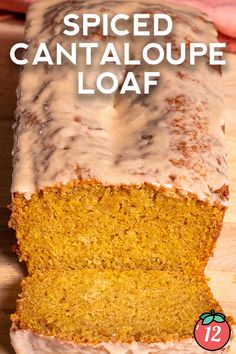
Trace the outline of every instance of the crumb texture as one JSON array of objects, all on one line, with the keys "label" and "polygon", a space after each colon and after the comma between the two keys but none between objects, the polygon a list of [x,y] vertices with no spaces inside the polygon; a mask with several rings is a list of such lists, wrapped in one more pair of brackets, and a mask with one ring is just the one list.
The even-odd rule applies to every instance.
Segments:
[{"label": "crumb texture", "polygon": [[[151,69],[162,73],[157,86],[152,87],[149,95],[128,93],[124,95],[78,97],[76,86],[77,71],[88,70],[81,57],[79,67],[66,64],[59,68],[43,64],[36,67],[24,66],[19,85],[15,128],[12,213],[10,224],[16,231],[20,261],[26,262],[30,275],[22,282],[22,293],[18,301],[16,313],[12,317],[13,325],[11,335],[13,345],[18,354],[129,354],[172,353],[177,348],[181,354],[204,353],[192,343],[194,324],[201,313],[212,310],[223,312],[212,295],[204,275],[204,269],[219,236],[228,199],[228,184],[224,129],[224,109],[220,69],[209,65],[205,57],[194,68],[185,63],[179,66],[168,66],[166,62]],[[128,67],[120,66],[98,67],[97,61],[111,37],[103,38],[97,28],[85,39],[79,35],[70,39],[63,35],[63,17],[68,13],[107,13],[112,16],[118,13],[165,13],[171,16],[174,23],[173,31],[167,38],[158,37],[158,42],[164,47],[169,41],[178,57],[180,43],[201,42],[208,44],[216,41],[216,31],[206,16],[197,10],[160,1],[50,0],[35,2],[28,13],[26,39],[29,44],[27,56],[30,61],[40,42],[46,42],[54,58],[56,41],[69,50],[71,42],[100,42],[95,62],[90,68],[86,87],[92,87],[101,70],[114,72],[122,85],[127,70],[133,71],[141,87],[144,72],[150,70],[146,65]],[[126,38],[112,38],[122,56],[123,41],[130,42],[131,57],[139,59],[141,49],[149,42],[156,42],[156,37],[141,37],[137,40]]]},{"label": "crumb texture", "polygon": [[192,278],[188,276],[160,271],[146,271],[137,270],[133,271],[87,270],[62,272],[49,270],[46,274],[35,274],[23,282],[23,296],[18,302],[17,315],[14,315],[13,320],[17,325],[19,319],[21,329],[30,328],[37,333],[58,336],[62,339],[70,340],[76,343],[95,343],[112,341],[130,342],[134,341],[146,343],[184,338],[192,335],[195,322],[201,312],[215,308],[220,309],[213,299],[209,289],[203,278],[197,277]]},{"label": "crumb texture", "polygon": [[15,197],[11,225],[16,228],[19,247],[20,259],[26,261],[30,272],[37,270],[44,271],[48,268],[73,269],[89,268],[178,270],[186,273],[195,273],[202,272],[210,255],[212,255],[213,249],[221,228],[225,208],[210,205],[197,200],[194,196],[184,197],[172,190],[157,189],[150,185],[125,187],[106,187],[98,183],[91,184],[83,182],[58,188],[51,188],[32,197],[30,202],[20,195]]}]

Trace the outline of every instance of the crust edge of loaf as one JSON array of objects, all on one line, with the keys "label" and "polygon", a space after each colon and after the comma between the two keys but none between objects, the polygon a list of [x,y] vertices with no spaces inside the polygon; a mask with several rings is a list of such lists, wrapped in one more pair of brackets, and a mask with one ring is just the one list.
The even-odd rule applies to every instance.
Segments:
[{"label": "crust edge of loaf", "polygon": [[[209,352],[198,346],[194,339],[190,337],[190,338],[179,341],[174,341],[163,343],[164,342],[150,344],[134,342],[130,343],[102,343],[94,345],[90,343],[84,344],[75,344],[71,342],[62,340],[52,336],[48,336],[37,334],[29,330],[21,330],[13,322],[10,332],[11,343],[17,354],[66,354],[133,354],[143,353],[142,354],[160,353],[177,354],[175,353],[185,354],[189,354],[193,352],[196,354],[205,354]],[[229,352],[230,344],[226,345],[228,346],[219,351],[219,354],[225,354]]]}]

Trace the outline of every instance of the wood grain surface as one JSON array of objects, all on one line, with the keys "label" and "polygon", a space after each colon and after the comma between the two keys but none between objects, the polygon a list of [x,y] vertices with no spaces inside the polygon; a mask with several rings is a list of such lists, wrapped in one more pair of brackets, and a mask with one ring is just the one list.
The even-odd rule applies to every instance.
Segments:
[{"label": "wood grain surface", "polygon": [[[15,43],[23,40],[24,25],[23,20],[13,17],[0,21],[0,354],[14,354],[9,341],[10,315],[14,310],[20,281],[25,272],[24,266],[18,263],[17,258],[12,249],[15,242],[14,232],[8,229],[7,223],[9,218],[9,212],[6,207],[10,202],[11,164],[12,134],[12,126],[16,102],[15,89],[17,85],[19,72],[19,68],[12,63],[9,58],[9,49]],[[215,296],[219,301],[227,315],[233,315],[236,320],[236,55],[231,54],[227,56],[227,65],[224,69],[223,77],[224,81],[224,88],[227,112],[226,117],[226,132],[228,144],[228,154],[229,170],[231,182],[231,197],[230,206],[225,218],[224,226],[216,248],[214,258],[210,260],[206,272],[212,290]],[[236,354],[236,344],[234,343],[231,350],[231,354]]]}]

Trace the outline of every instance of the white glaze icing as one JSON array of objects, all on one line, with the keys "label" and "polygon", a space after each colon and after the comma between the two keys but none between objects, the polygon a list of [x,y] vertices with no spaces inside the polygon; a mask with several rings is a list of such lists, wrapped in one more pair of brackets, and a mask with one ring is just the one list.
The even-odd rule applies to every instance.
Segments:
[{"label": "white glaze icing", "polygon": [[[149,95],[126,94],[122,96],[118,94],[107,96],[95,95],[87,97],[76,95],[77,71],[88,70],[89,85],[94,85],[94,81],[100,71],[104,71],[104,67],[93,66],[85,68],[83,62],[79,62],[79,67],[69,65],[50,67],[43,65],[33,66],[25,66],[22,72],[18,92],[17,124],[13,154],[14,164],[12,191],[22,193],[28,198],[39,189],[59,183],[65,184],[73,180],[94,178],[106,185],[121,184],[141,184],[145,182],[158,186],[176,187],[183,191],[189,191],[196,194],[200,199],[227,204],[227,197],[220,193],[222,186],[228,186],[227,169],[225,157],[225,138],[222,129],[224,122],[224,109],[220,75],[215,68],[210,68],[203,59],[194,69],[185,65],[175,67],[163,64],[149,68],[145,65],[133,67],[132,71],[140,75],[139,83],[145,70],[161,71],[161,78],[157,87],[153,88]],[[56,41],[66,46],[70,41],[69,37],[61,35],[63,18],[66,13],[108,13],[112,15],[120,12],[129,14],[158,10],[171,15],[174,21],[173,35],[168,36],[168,41],[175,42],[177,47],[180,42],[188,41],[208,43],[216,41],[216,32],[206,16],[193,8],[155,1],[107,1],[97,0],[64,2],[60,0],[40,1],[32,6],[28,14],[26,38],[30,43],[30,48],[27,53],[28,59],[32,58],[34,50],[42,41],[46,41],[52,54]],[[137,58],[143,45],[157,39],[149,36],[134,40],[130,36],[124,41],[130,41],[132,54]],[[120,82],[124,79],[125,66],[108,68],[118,75]],[[122,51],[122,39],[112,38],[117,48]],[[101,38],[99,51],[103,49],[109,39]],[[79,34],[73,41],[86,41]],[[158,42],[164,44],[167,39],[158,37]],[[89,41],[99,40],[96,33]]]},{"label": "white glaze icing", "polygon": [[[147,344],[134,342],[132,343],[102,343],[97,345],[85,344],[74,344],[60,340],[54,337],[48,337],[36,334],[30,331],[24,330],[19,330],[13,327],[12,327],[10,335],[11,335],[11,342],[17,354],[178,354],[176,353],[185,354],[206,354],[211,352],[203,349],[197,345],[197,344],[192,338],[178,342],[156,343]],[[222,354],[228,351],[229,345],[226,348],[216,351],[215,354]]]}]

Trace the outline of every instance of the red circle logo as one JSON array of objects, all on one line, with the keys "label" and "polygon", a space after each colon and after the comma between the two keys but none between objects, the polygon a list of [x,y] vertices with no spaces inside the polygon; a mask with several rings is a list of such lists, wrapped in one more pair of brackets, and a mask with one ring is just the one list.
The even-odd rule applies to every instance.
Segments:
[{"label": "red circle logo", "polygon": [[225,318],[225,315],[221,313],[217,313],[213,310],[210,311],[212,312],[208,312],[201,314],[200,319],[196,323],[194,330],[194,336],[196,341],[201,348],[211,351],[215,351],[224,347],[228,343],[231,334],[231,330],[229,325]]}]

